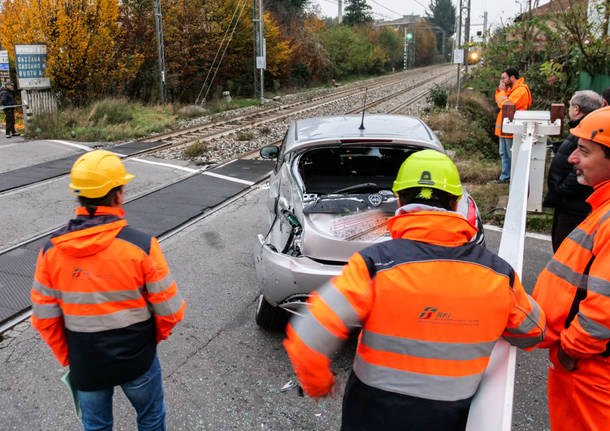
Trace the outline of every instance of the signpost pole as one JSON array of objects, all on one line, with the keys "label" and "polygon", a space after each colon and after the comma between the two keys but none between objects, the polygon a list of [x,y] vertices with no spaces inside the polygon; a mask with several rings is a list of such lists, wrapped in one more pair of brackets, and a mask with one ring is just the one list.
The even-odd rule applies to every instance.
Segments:
[{"label": "signpost pole", "polygon": [[27,133],[29,128],[32,115],[46,114],[55,115],[57,110],[57,106],[54,94],[51,89],[50,78],[46,76],[47,52],[47,46],[44,44],[34,44],[30,45],[22,44],[15,44],[15,61],[17,76],[17,87],[21,90],[22,104],[26,106],[24,110],[24,124]]}]

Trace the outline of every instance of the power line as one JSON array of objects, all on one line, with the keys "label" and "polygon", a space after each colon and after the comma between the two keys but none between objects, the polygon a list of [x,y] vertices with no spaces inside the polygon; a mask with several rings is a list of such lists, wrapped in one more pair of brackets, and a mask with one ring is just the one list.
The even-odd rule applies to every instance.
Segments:
[{"label": "power line", "polygon": [[371,2],[401,17],[404,15],[402,14],[397,12],[381,4],[375,0],[368,0]]},{"label": "power line", "polygon": [[[235,11],[230,23],[229,28],[233,25],[232,29],[220,58],[217,65],[216,64],[216,69],[211,79],[208,87],[202,100],[203,101],[207,100],[207,97],[210,90],[211,89],[216,75],[224,58],[226,51],[232,39],[234,33],[238,25],[248,0],[243,0],[243,4],[239,13],[236,20],[233,23],[233,19],[241,3],[237,3]],[[222,46],[222,41],[217,54],[218,55]],[[210,71],[214,66],[212,64]],[[228,33],[228,29],[225,35]],[[225,40],[223,36],[223,42]],[[209,77],[209,71],[208,74]],[[207,82],[207,76],[206,79]],[[203,91],[203,85],[202,88]]]}]

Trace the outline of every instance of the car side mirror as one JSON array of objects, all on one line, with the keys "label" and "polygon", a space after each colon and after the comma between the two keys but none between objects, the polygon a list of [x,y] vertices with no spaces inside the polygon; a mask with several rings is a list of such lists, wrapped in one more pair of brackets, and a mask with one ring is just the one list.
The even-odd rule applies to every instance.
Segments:
[{"label": "car side mirror", "polygon": [[264,159],[277,159],[279,155],[279,148],[276,146],[267,146],[260,149],[260,156]]}]

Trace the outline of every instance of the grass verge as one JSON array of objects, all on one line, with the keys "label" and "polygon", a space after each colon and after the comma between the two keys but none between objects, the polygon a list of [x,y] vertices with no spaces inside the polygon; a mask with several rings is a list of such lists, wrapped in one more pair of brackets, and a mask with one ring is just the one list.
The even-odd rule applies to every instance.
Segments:
[{"label": "grass verge", "polygon": [[[460,109],[432,109],[424,116],[424,120],[438,135],[445,148],[455,154],[453,158],[464,186],[477,203],[484,223],[502,226],[504,221],[505,208],[509,191],[509,184],[490,184],[489,181],[498,178],[501,169],[497,146],[497,139],[493,135],[496,113],[495,108],[482,94],[467,90],[460,98]],[[552,213],[527,214],[527,230],[542,233],[551,233]],[[455,106],[455,95],[449,95],[449,106]]]},{"label": "grass verge", "polygon": [[128,101],[122,98],[111,98],[98,101],[86,107],[77,107],[61,109],[57,115],[41,115],[34,117],[28,131],[28,135],[34,138],[45,139],[65,139],[89,142],[100,142],[133,139],[164,131],[175,126],[179,120],[247,106],[257,105],[258,101],[251,99],[234,99],[231,103],[217,102],[209,103],[205,108],[197,105],[182,105],[178,104],[156,105],[145,105]]}]

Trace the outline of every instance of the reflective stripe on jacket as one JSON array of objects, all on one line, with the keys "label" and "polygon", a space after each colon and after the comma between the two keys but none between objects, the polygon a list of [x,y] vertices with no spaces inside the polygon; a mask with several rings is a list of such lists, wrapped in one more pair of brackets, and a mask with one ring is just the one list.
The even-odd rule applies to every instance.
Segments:
[{"label": "reflective stripe on jacket", "polygon": [[495,100],[500,111],[497,116],[495,128],[495,135],[498,136],[508,138],[512,138],[513,134],[504,134],[501,132],[502,124],[502,106],[508,101],[515,104],[515,110],[527,110],[532,104],[532,98],[530,89],[524,81],[524,78],[519,78],[512,87],[504,91],[496,90],[495,96]]},{"label": "reflective stripe on jacket", "polygon": [[604,358],[609,352],[608,343],[610,339],[610,180],[596,187],[587,201],[592,207],[592,212],[563,242],[537,280],[534,296],[546,312],[549,328],[546,337],[540,347],[553,348],[560,342],[567,354],[575,358],[592,358],[597,360],[610,362],[610,358]]},{"label": "reflective stripe on jacket", "polygon": [[311,296],[305,317],[292,319],[287,328],[288,337],[284,343],[303,388],[311,397],[325,394],[334,383],[329,367],[329,356],[339,348],[352,328],[362,326],[353,368],[358,378],[367,385],[390,392],[429,399],[449,401],[463,400],[473,395],[478,386],[494,345],[500,336],[521,347],[532,347],[543,338],[544,317],[537,305],[525,292],[516,274],[506,262],[483,247],[469,242],[476,231],[461,215],[444,211],[422,211],[397,216],[388,221],[393,240],[374,245],[352,256],[341,275],[333,279]]},{"label": "reflective stripe on jacket", "polygon": [[[185,303],[178,291],[156,239],[127,226],[127,222],[121,218],[125,214],[120,208],[98,207],[94,217],[89,216],[85,208],[77,208],[77,217],[56,233],[39,253],[31,295],[33,306],[32,323],[51,348],[62,366],[70,364],[78,386],[83,389],[92,390],[100,384],[110,386],[121,383],[104,381],[104,376],[117,374],[116,369],[123,369],[124,373],[118,372],[116,379],[126,381],[141,368],[142,374],[152,362],[157,342],[168,337],[172,329],[183,317]],[[97,369],[96,376],[89,376],[89,371]]]}]

